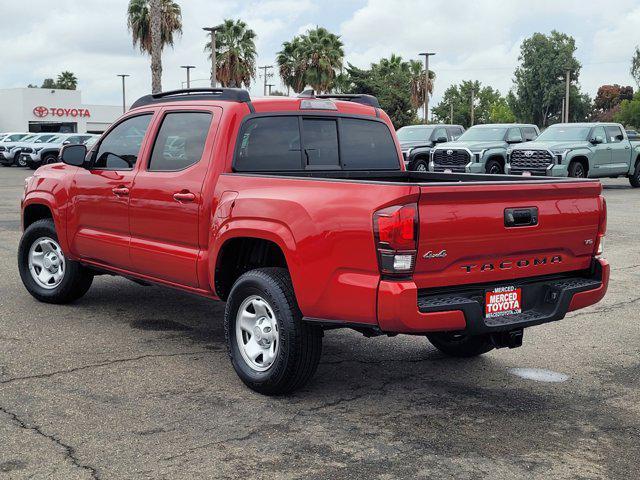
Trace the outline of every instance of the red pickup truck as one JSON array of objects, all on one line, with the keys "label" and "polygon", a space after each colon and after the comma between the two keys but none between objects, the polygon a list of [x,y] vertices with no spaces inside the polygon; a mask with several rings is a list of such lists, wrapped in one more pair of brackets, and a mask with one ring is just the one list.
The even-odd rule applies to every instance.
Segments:
[{"label": "red pickup truck", "polygon": [[22,205],[23,234],[19,249],[19,270],[26,289],[38,300],[54,303],[72,302],[87,292],[96,274],[119,274],[140,283],[160,284],[226,302],[225,329],[232,364],[245,385],[265,394],[287,393],[303,385],[317,369],[324,329],[348,327],[369,335],[413,334],[426,336],[443,353],[455,356],[476,356],[495,348],[520,346],[524,328],[564,318],[566,313],[598,302],[606,293],[610,266],[601,258],[606,222],[606,209],[599,181],[405,171],[392,124],[374,97],[363,95],[251,99],[245,90],[205,89],[168,92],[143,97],[99,139],[88,153],[83,145],[66,146],[61,154],[62,164],[46,165],[27,180]]}]

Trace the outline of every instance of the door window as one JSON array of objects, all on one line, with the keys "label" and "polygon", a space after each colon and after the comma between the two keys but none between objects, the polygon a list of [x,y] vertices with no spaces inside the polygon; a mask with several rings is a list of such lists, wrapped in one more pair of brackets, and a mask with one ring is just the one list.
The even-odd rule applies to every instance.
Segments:
[{"label": "door window", "polygon": [[522,135],[520,129],[516,127],[508,129],[506,141],[514,143],[521,142],[523,141]]},{"label": "door window", "polygon": [[595,138],[599,137],[603,140],[602,141],[606,143],[606,139],[607,135],[606,135],[604,127],[600,126],[595,128],[594,128],[593,132],[591,136],[591,139],[595,139]]},{"label": "door window", "polygon": [[451,139],[451,140],[455,141],[456,140],[462,135],[463,131],[461,127],[450,127],[448,129]]},{"label": "door window", "polygon": [[309,168],[339,168],[339,154],[338,143],[337,122],[334,120],[304,118],[303,123],[304,153],[306,164]]},{"label": "door window", "polygon": [[109,132],[100,143],[93,164],[93,168],[99,169],[122,170],[129,170],[133,169],[137,161],[142,143],[153,114],[145,114],[126,119]]},{"label": "door window", "polygon": [[436,128],[432,136],[432,141],[436,141],[442,138],[447,138],[446,128]]},{"label": "door window", "polygon": [[282,116],[280,117],[268,117],[254,118],[247,121],[243,127],[238,151],[234,168],[239,171],[280,171],[301,170],[300,134],[298,118],[294,116]]},{"label": "door window", "polygon": [[202,156],[212,117],[209,112],[172,112],[165,116],[155,141],[148,169],[150,171],[177,171],[182,170],[199,162]]},{"label": "door window", "polygon": [[617,126],[606,126],[605,128],[607,135],[607,139],[609,143],[618,143],[622,141],[624,137],[621,129]]},{"label": "door window", "polygon": [[531,141],[536,139],[538,135],[536,129],[532,127],[522,127],[522,132],[524,136],[524,141]]}]

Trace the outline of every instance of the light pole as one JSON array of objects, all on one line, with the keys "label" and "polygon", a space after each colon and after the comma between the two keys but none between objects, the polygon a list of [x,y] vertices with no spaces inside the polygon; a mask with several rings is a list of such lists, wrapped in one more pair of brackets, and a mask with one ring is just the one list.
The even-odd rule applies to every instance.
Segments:
[{"label": "light pole", "polygon": [[569,107],[570,103],[569,104],[570,92],[570,76],[571,70],[567,69],[566,72],[566,81],[565,102],[565,120],[564,118],[565,123],[569,123],[569,111],[570,111]]},{"label": "light pole", "polygon": [[220,29],[224,25],[220,25],[213,27],[203,27],[203,30],[210,32],[211,38],[211,58],[212,62],[211,69],[211,87],[216,89],[217,85],[217,76],[216,53],[216,30]]},{"label": "light pole", "polygon": [[475,98],[474,97],[475,93],[473,87],[471,90],[471,95],[470,114],[470,126],[473,126],[474,124],[474,102]]},{"label": "light pole", "polygon": [[125,78],[131,76],[128,74],[117,74],[117,76],[122,78],[122,101],[123,113],[127,112],[126,111],[126,104],[125,83]]},{"label": "light pole", "polygon": [[425,81],[426,81],[425,85],[424,108],[424,123],[427,124],[428,122],[428,115],[429,93],[429,57],[436,54],[432,52],[423,52],[418,55],[425,57]]},{"label": "light pole", "polygon": [[190,87],[190,70],[195,68],[195,66],[189,65],[184,65],[179,68],[187,69],[186,70],[186,81],[187,89],[191,88]]}]

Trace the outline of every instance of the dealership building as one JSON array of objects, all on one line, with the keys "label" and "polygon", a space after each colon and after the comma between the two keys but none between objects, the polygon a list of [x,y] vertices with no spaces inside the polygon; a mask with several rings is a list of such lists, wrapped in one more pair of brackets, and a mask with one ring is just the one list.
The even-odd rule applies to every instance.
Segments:
[{"label": "dealership building", "polygon": [[122,114],[122,106],[98,105],[82,104],[81,91],[43,88],[14,88],[12,89],[0,89],[0,132],[57,132],[80,133],[102,133],[108,128],[110,124]]}]

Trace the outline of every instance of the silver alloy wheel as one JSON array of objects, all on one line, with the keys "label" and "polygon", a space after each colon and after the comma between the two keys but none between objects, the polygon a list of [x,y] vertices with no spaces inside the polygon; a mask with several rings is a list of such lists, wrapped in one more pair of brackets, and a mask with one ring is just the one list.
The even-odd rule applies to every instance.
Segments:
[{"label": "silver alloy wheel", "polygon": [[271,307],[262,297],[254,295],[245,299],[239,307],[235,324],[237,346],[246,364],[254,370],[261,372],[268,370],[273,365],[278,354],[280,344],[279,340],[278,323]]},{"label": "silver alloy wheel", "polygon": [[491,174],[498,174],[502,173],[499,171],[501,170],[499,166],[494,164],[491,168],[489,172]]},{"label": "silver alloy wheel", "polygon": [[66,264],[64,255],[58,243],[50,237],[39,237],[31,246],[28,257],[28,264],[30,273],[36,284],[45,289],[54,289],[60,284],[64,277]]},{"label": "silver alloy wheel", "polygon": [[421,172],[427,172],[427,170],[426,165],[422,162],[420,162],[416,167],[416,171]]},{"label": "silver alloy wheel", "polygon": [[23,155],[18,155],[17,160],[17,164],[21,167],[25,167],[27,166],[26,161],[22,156]]}]

